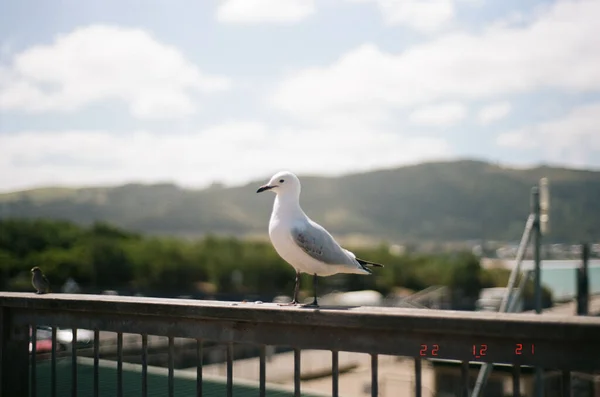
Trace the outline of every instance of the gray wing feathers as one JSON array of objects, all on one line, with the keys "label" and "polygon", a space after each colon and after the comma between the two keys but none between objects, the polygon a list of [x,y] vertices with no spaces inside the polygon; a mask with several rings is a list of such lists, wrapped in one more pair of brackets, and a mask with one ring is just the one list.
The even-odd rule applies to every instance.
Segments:
[{"label": "gray wing feathers", "polygon": [[304,226],[294,226],[291,230],[292,237],[296,244],[306,253],[312,257],[326,264],[337,265],[354,265],[354,260],[346,254],[345,250],[338,245],[330,234],[324,229],[318,225],[308,223]]}]

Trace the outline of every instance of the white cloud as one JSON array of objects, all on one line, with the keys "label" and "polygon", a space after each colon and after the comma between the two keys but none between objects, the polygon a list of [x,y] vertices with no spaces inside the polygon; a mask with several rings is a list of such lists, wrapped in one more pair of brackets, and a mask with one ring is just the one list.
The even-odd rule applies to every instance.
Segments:
[{"label": "white cloud", "polygon": [[365,44],[345,54],[329,66],[305,69],[289,75],[277,88],[272,98],[274,106],[304,120],[315,120],[327,114],[359,114],[363,112],[392,112],[397,109],[438,102],[473,100],[492,100],[499,95],[533,92],[540,89],[559,90],[570,92],[600,92],[600,53],[597,49],[600,29],[596,16],[600,14],[600,0],[562,0],[545,9],[524,26],[493,26],[479,35],[456,32],[409,48],[397,54],[385,52],[371,44]]},{"label": "white cloud", "polygon": [[413,124],[431,126],[449,126],[457,123],[465,118],[467,114],[467,109],[462,103],[450,102],[449,103],[435,104],[421,107],[412,112],[409,117],[409,121]]},{"label": "white cloud", "polygon": [[479,111],[478,115],[478,119],[481,124],[486,125],[494,122],[504,118],[510,113],[511,109],[511,104],[508,102],[497,102],[488,105],[484,107]]},{"label": "white cloud", "polygon": [[532,141],[521,131],[511,131],[500,134],[496,139],[496,143],[500,146],[506,147],[521,148],[532,148],[536,146],[536,142]]},{"label": "white cloud", "polygon": [[242,183],[252,178],[263,177],[282,169],[291,169],[298,173],[309,172],[332,174],[366,170],[447,157],[451,152],[446,141],[439,139],[407,136],[395,133],[372,131],[351,127],[345,128],[301,129],[297,128],[271,129],[259,122],[234,122],[207,128],[195,133],[152,133],[141,131],[117,134],[104,131],[27,131],[15,134],[0,134],[0,144],[3,154],[0,158],[0,190],[18,189],[38,185],[52,185],[56,184],[79,185],[114,184],[133,181],[153,182],[159,180],[172,180],[185,185],[205,185],[217,180],[227,183]]},{"label": "white cloud", "polygon": [[298,22],[313,14],[315,10],[314,0],[222,0],[217,10],[217,20],[224,23],[239,24],[259,24],[263,23],[282,24],[288,24]]},{"label": "white cloud", "polygon": [[388,25],[405,25],[422,32],[430,33],[440,29],[454,19],[455,15],[455,0],[350,0],[356,2],[376,2],[384,21]]},{"label": "white cloud", "polygon": [[497,136],[496,143],[500,146],[514,148],[540,148],[546,160],[577,165],[585,165],[591,162],[591,156],[597,156],[597,151],[600,151],[600,102],[579,106],[573,109],[565,116],[504,133]]},{"label": "white cloud", "polygon": [[206,75],[183,56],[177,48],[160,43],[144,30],[95,25],[77,29],[67,35],[59,35],[52,44],[35,46],[15,55],[10,66],[0,73],[0,109],[36,112],[51,111],[73,111],[94,102],[115,99],[125,102],[133,115],[142,118],[176,117],[193,113],[198,108],[193,94],[214,92],[229,88],[231,83],[226,77]]}]

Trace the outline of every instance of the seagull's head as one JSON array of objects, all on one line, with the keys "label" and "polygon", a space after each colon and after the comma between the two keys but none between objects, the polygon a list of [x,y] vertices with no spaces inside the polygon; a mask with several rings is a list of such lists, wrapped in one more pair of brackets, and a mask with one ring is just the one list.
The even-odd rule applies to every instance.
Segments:
[{"label": "seagull's head", "polygon": [[256,192],[259,193],[269,190],[279,195],[286,194],[299,195],[301,188],[300,182],[297,176],[291,172],[287,171],[282,171],[272,176],[268,183],[260,187]]}]

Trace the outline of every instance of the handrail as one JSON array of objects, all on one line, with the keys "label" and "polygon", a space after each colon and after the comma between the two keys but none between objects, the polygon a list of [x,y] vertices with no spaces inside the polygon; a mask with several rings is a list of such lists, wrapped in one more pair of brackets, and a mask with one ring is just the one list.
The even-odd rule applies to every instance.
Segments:
[{"label": "handrail", "polygon": [[[371,353],[419,356],[422,344],[439,344],[438,358],[459,359],[474,359],[471,349],[472,345],[487,344],[486,356],[477,359],[484,362],[513,363],[517,358],[521,365],[559,366],[574,369],[600,368],[600,317],[548,317],[519,313],[471,312],[383,307],[317,308],[289,307],[268,303],[259,304],[249,303],[119,296],[54,294],[42,295],[2,292],[0,296],[0,307],[11,315],[15,324],[21,325],[34,323],[67,328],[74,327],[120,332],[143,333],[207,339],[220,342],[238,342],[296,346],[302,348],[353,351]],[[514,356],[514,343],[537,343],[535,355]]]}]

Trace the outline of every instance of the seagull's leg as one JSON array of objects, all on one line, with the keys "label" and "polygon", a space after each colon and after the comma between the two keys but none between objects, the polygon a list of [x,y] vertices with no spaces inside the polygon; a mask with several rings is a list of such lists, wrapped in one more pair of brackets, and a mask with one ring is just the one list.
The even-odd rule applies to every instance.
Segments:
[{"label": "seagull's leg", "polygon": [[316,272],[313,277],[314,283],[313,281],[314,291],[314,299],[313,304],[314,306],[318,306],[317,299],[317,294],[318,278]]},{"label": "seagull's leg", "polygon": [[300,273],[298,270],[296,273],[295,285],[294,294],[292,302],[294,304],[298,304],[298,298],[300,279]]},{"label": "seagull's leg", "polygon": [[281,306],[290,305],[297,305],[298,303],[299,284],[300,280],[300,275],[299,271],[296,271],[295,286],[294,292],[293,299],[291,302],[287,303],[282,303],[278,304]]},{"label": "seagull's leg", "polygon": [[314,299],[312,303],[305,306],[312,307],[317,307],[319,306],[317,300],[317,294],[318,278],[316,272],[313,276],[314,297]]}]

